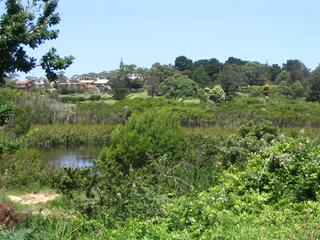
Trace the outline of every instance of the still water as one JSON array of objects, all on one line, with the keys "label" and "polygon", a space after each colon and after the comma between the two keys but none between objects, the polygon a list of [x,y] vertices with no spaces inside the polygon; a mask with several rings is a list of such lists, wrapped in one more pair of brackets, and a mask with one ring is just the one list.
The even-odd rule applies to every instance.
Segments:
[{"label": "still water", "polygon": [[85,167],[92,166],[97,158],[102,147],[94,146],[83,146],[75,148],[67,148],[49,149],[41,150],[42,157],[51,167],[58,168],[68,167],[79,168]]}]

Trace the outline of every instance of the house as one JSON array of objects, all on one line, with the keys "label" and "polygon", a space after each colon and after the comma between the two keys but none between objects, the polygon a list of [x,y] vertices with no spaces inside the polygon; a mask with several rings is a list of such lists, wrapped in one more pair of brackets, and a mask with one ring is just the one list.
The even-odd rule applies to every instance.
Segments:
[{"label": "house", "polygon": [[34,80],[33,83],[35,87],[35,88],[40,89],[46,88],[45,87],[45,79],[41,78]]},{"label": "house", "polygon": [[80,85],[92,85],[94,83],[95,79],[80,79],[79,81]]},{"label": "house", "polygon": [[30,90],[34,87],[33,86],[32,81],[26,80],[19,80],[15,82],[16,86],[17,89]]},{"label": "house", "polygon": [[110,81],[107,79],[99,79],[99,78],[93,83],[98,89],[99,87],[100,91],[106,91],[111,90]]},{"label": "house", "polygon": [[140,74],[130,74],[126,76],[128,77],[127,78],[131,80],[143,80],[143,76]]}]

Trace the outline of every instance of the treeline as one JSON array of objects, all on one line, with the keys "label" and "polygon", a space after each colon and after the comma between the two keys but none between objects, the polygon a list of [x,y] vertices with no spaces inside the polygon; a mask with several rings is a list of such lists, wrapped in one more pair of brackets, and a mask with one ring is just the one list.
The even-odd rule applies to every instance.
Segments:
[{"label": "treeline", "polygon": [[[151,96],[162,95],[171,98],[176,98],[195,97],[203,100],[210,99],[210,91],[215,86],[220,86],[226,95],[230,97],[241,88],[252,86],[263,86],[267,84],[281,84],[284,88],[283,94],[295,97],[305,97],[310,101],[316,101],[320,100],[320,68],[318,67],[311,72],[301,60],[289,60],[281,66],[277,64],[264,64],[254,61],[248,61],[237,58],[231,57],[224,63],[215,58],[194,61],[184,56],[180,56],[175,59],[174,64],[164,65],[157,63],[153,64],[151,68],[139,68],[135,65],[126,65],[121,62],[119,69],[114,71],[98,73],[92,73],[81,75],[81,77],[101,77],[110,79],[114,95],[116,99],[122,99],[130,92],[135,92],[145,88]],[[132,74],[136,76],[141,77],[132,77]]]}]

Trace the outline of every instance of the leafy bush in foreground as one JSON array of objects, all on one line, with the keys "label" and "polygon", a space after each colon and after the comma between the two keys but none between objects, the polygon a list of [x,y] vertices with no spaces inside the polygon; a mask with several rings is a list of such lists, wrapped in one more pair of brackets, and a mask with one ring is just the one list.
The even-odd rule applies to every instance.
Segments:
[{"label": "leafy bush in foreground", "polygon": [[127,171],[131,167],[136,168],[143,167],[151,158],[158,158],[166,154],[172,160],[181,158],[183,154],[184,144],[184,135],[178,121],[169,114],[159,111],[154,112],[148,112],[141,114],[133,115],[125,125],[117,127],[112,134],[112,144],[106,152],[101,154],[98,165],[103,168],[103,164],[108,161],[114,161],[121,166],[122,170]]}]

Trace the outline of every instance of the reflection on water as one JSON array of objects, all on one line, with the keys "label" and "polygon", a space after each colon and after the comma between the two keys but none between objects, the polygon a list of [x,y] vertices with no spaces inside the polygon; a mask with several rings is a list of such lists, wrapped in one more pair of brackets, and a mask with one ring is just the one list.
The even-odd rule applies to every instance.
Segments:
[{"label": "reflection on water", "polygon": [[67,148],[49,149],[43,150],[41,151],[42,155],[43,158],[48,162],[49,166],[51,166],[57,168],[69,167],[78,168],[86,167],[91,166],[93,165],[101,149],[101,147],[93,146],[80,146],[82,147],[74,148]]}]

